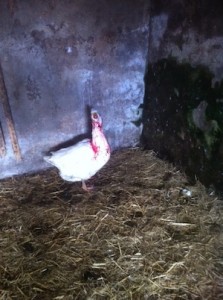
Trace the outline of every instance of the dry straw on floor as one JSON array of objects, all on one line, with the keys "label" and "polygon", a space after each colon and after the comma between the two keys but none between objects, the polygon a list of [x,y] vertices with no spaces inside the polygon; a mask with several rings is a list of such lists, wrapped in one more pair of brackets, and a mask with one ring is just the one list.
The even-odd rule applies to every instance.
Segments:
[{"label": "dry straw on floor", "polygon": [[73,299],[146,299],[150,300],[209,299],[223,299],[222,255],[223,245],[223,202],[212,193],[208,194],[202,185],[198,183],[194,186],[189,186],[187,179],[183,174],[165,162],[160,160],[151,152],[134,149],[129,149],[114,153],[108,165],[92,179],[95,189],[92,193],[87,193],[81,190],[79,183],[72,184],[66,183],[60,179],[55,168],[37,175],[24,176],[0,182],[0,299],[66,300]]}]

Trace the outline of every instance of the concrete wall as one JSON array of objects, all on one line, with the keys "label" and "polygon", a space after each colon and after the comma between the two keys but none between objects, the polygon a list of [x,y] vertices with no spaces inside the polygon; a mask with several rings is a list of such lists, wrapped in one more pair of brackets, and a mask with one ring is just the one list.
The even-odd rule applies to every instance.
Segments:
[{"label": "concrete wall", "polygon": [[86,107],[91,106],[99,110],[104,120],[104,130],[113,149],[120,147],[132,146],[138,143],[141,128],[136,126],[131,122],[138,118],[138,106],[143,102],[144,92],[144,76],[147,56],[148,34],[148,1],[144,0],[135,1],[131,0],[120,1],[116,0],[109,1],[96,0],[58,1],[60,0],[38,1],[20,0],[14,1],[0,1],[0,59],[5,83],[23,161],[16,161],[12,148],[3,108],[0,106],[0,115],[6,146],[6,156],[1,158],[1,178],[12,175],[40,169],[47,166],[42,160],[42,154],[50,148],[87,131]]},{"label": "concrete wall", "polygon": [[223,77],[223,58],[222,54],[223,44],[223,22],[222,18],[223,12],[223,8],[222,1],[218,0],[200,0],[196,1],[174,0],[167,5],[165,0],[160,0],[156,1],[152,1],[150,12],[151,13],[150,24],[149,62],[152,63],[157,61],[164,57],[173,56],[177,58],[178,62],[186,61],[195,66],[200,64],[208,67],[215,77],[214,80],[219,82]]},{"label": "concrete wall", "polygon": [[221,0],[200,0],[196,1],[178,0],[167,2],[163,0],[151,1],[149,29],[149,52],[147,73],[145,78],[146,86],[145,94],[142,142],[147,148],[155,150],[163,157],[183,166],[187,173],[193,178],[197,178],[208,186],[212,185],[223,190],[223,65],[223,6]]}]

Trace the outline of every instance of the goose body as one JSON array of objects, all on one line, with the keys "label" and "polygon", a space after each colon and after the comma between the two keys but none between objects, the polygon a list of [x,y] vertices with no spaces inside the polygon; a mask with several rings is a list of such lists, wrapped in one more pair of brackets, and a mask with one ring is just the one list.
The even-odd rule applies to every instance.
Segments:
[{"label": "goose body", "polygon": [[44,157],[45,161],[53,165],[59,169],[60,175],[64,180],[72,182],[82,181],[82,185],[83,189],[88,190],[88,189],[84,181],[90,178],[98,172],[108,161],[110,157],[110,148],[102,129],[102,120],[100,116],[95,109],[91,111],[92,131],[92,139],[85,139],[72,146],[58,150],[59,151],[52,152],[50,156]]}]

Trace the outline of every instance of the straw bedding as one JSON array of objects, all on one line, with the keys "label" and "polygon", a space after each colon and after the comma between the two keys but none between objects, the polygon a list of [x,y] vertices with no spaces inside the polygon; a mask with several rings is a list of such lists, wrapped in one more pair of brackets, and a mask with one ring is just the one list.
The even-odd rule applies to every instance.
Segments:
[{"label": "straw bedding", "polygon": [[70,184],[61,180],[56,169],[52,169],[36,174],[13,178],[0,182],[0,299],[66,300],[75,299],[123,299],[174,300],[223,299],[223,265],[222,261],[223,241],[223,201],[212,191],[208,191],[198,182],[191,187],[185,175],[171,165],[157,158],[153,152],[136,149],[126,149],[113,153],[110,161],[91,181],[95,188],[90,194],[82,191],[79,183]]}]

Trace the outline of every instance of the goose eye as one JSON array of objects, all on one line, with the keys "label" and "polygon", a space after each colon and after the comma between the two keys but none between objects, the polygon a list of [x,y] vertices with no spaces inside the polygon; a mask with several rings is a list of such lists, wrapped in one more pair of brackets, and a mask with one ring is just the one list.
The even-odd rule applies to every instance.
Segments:
[{"label": "goose eye", "polygon": [[92,117],[93,115],[93,119],[98,119],[98,117],[97,113],[93,113]]}]

